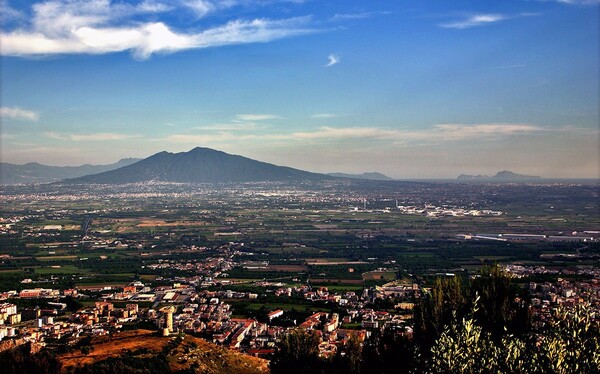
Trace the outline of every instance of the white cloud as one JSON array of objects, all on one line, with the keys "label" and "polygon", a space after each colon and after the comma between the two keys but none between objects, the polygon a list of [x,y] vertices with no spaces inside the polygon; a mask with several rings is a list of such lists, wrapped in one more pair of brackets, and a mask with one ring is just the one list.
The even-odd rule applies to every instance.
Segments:
[{"label": "white cloud", "polygon": [[324,66],[326,67],[330,67],[339,63],[340,61],[340,60],[339,56],[332,54],[331,53],[328,57],[328,63]]},{"label": "white cloud", "polygon": [[514,64],[516,65],[511,65],[495,66],[487,68],[487,70],[506,69],[510,69],[524,67],[528,66],[525,64]]},{"label": "white cloud", "polygon": [[174,143],[193,144],[200,145],[228,141],[237,139],[241,138],[230,133],[222,133],[220,134],[210,134],[206,135],[196,134],[176,134],[167,136],[163,141],[170,143]]},{"label": "white cloud", "polygon": [[443,28],[460,29],[465,29],[480,26],[493,24],[504,21],[517,18],[538,16],[542,13],[526,12],[511,14],[499,14],[495,13],[481,14],[469,14],[458,20],[438,25]]},{"label": "white cloud", "polygon": [[[188,8],[193,11],[198,18],[204,17],[209,13],[214,11],[218,7],[218,3],[210,1],[202,0],[185,0],[183,2],[184,6]],[[226,5],[234,5],[230,2],[222,2]]]},{"label": "white cloud", "polygon": [[371,12],[346,13],[337,13],[330,19],[333,21],[348,20],[352,20],[369,18],[376,15],[386,15],[391,13],[387,11],[373,11]]},{"label": "white cloud", "polygon": [[123,134],[111,133],[102,133],[80,134],[64,134],[53,132],[46,132],[43,134],[49,138],[58,140],[81,141],[102,141],[123,140],[127,139],[133,136]]},{"label": "white cloud", "polygon": [[464,29],[472,27],[495,23],[501,21],[505,20],[510,17],[500,14],[476,14],[467,17],[461,20],[455,21],[448,23],[440,24],[440,27],[447,28],[460,29]]},{"label": "white cloud", "polygon": [[574,5],[595,5],[600,4],[600,0],[554,0],[557,2],[565,4]]},{"label": "white cloud", "polygon": [[0,133],[0,140],[4,140],[15,139],[17,136],[14,134]]},{"label": "white cloud", "polygon": [[141,2],[141,3],[137,5],[136,9],[142,12],[156,13],[169,11],[173,9],[173,6],[171,6],[167,4],[161,2],[149,0],[146,0]]},{"label": "white cloud", "polygon": [[3,21],[5,22],[13,20],[21,19],[25,16],[24,15],[23,13],[13,8],[8,4],[8,0],[0,0],[0,13],[2,16]]},{"label": "white cloud", "polygon": [[526,124],[478,124],[474,125],[456,124],[439,124],[431,128],[420,130],[407,130],[385,129],[373,127],[348,127],[344,128],[322,127],[315,131],[307,132],[299,132],[289,135],[293,139],[369,139],[388,140],[397,142],[432,141],[440,142],[449,141],[456,141],[474,138],[483,138],[493,136],[503,136],[541,131],[545,129],[537,126]]},{"label": "white cloud", "polygon": [[252,131],[264,129],[269,127],[268,125],[260,124],[253,122],[244,122],[240,123],[229,123],[195,127],[195,129],[201,130],[218,131]]},{"label": "white cloud", "polygon": [[[147,22],[131,19],[132,16],[147,13],[158,13],[170,10],[171,6],[155,1],[145,1],[134,6],[121,3],[113,3],[109,0],[84,0],[62,1],[55,0],[32,5],[33,17],[30,26],[0,33],[0,51],[2,55],[23,56],[62,54],[100,54],[125,51],[131,51],[137,58],[144,59],[155,53],[168,53],[187,49],[204,48],[234,44],[266,42],[287,37],[315,32],[309,27],[310,17],[299,17],[277,20],[265,19],[243,20],[232,20],[222,25],[191,32],[177,31],[165,23],[158,20]],[[194,1],[197,7],[204,2]]]},{"label": "white cloud", "polygon": [[356,127],[336,128],[324,126],[315,131],[296,132],[288,136],[292,139],[300,140],[303,139],[307,140],[314,139],[342,139],[365,138],[388,138],[397,136],[400,131],[396,130],[383,129],[370,127]]},{"label": "white cloud", "polygon": [[174,143],[199,144],[219,144],[223,142],[238,142],[257,141],[270,142],[274,141],[299,142],[324,142],[335,141],[372,140],[388,142],[398,145],[413,146],[440,144],[446,142],[454,142],[473,139],[486,140],[502,137],[538,133],[551,130],[546,128],[528,124],[440,124],[423,130],[402,130],[373,127],[332,127],[324,126],[312,131],[306,131],[286,133],[250,134],[240,134],[235,132],[236,129],[223,129],[219,133],[205,134],[179,134],[168,136],[164,141]]},{"label": "white cloud", "polygon": [[316,113],[311,116],[311,118],[321,119],[325,119],[339,117],[339,115],[330,113]]},{"label": "white cloud", "polygon": [[260,121],[264,120],[281,119],[281,117],[276,115],[270,114],[239,114],[235,116],[236,120],[247,121]]},{"label": "white cloud", "polygon": [[257,7],[261,6],[264,7],[280,3],[293,3],[300,4],[305,2],[305,0],[179,0],[178,2],[184,7],[192,11],[197,18],[203,18],[213,13],[235,7]]},{"label": "white cloud", "polygon": [[39,117],[39,114],[33,111],[24,109],[17,107],[0,107],[0,118],[13,119],[19,120],[34,121],[38,121]]},{"label": "white cloud", "polygon": [[544,131],[545,128],[529,124],[477,124],[473,125],[455,124],[439,124],[433,127],[438,131],[434,136],[438,136],[445,140],[459,140],[476,138],[480,137],[482,138],[492,136],[504,136],[522,134]]}]

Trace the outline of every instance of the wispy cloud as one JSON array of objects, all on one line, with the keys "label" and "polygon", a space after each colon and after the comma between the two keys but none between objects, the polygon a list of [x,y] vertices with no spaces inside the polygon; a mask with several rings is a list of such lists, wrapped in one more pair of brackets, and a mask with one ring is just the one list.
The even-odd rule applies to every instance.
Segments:
[{"label": "wispy cloud", "polygon": [[179,0],[179,2],[184,7],[192,11],[198,19],[220,11],[236,7],[247,7],[270,6],[279,3],[292,3],[301,4],[305,0],[231,0]]},{"label": "wispy cloud", "polygon": [[572,5],[595,5],[600,4],[600,0],[552,0],[560,3]]},{"label": "wispy cloud", "polygon": [[429,145],[475,139],[483,140],[511,136],[538,133],[550,131],[546,128],[529,124],[439,124],[429,128],[418,130],[403,130],[372,127],[334,127],[324,126],[314,130],[288,133],[248,134],[242,134],[231,131],[224,131],[213,134],[179,134],[168,136],[164,141],[174,143],[197,144],[217,144],[222,142],[269,141],[303,142],[312,141],[318,142],[362,140],[366,141],[371,140],[390,142],[398,145],[417,146],[425,144]]},{"label": "wispy cloud", "polygon": [[339,117],[339,115],[331,113],[318,113],[311,115],[311,118],[320,119],[325,119]]},{"label": "wispy cloud", "polygon": [[[145,59],[156,53],[170,53],[182,50],[213,47],[236,44],[265,42],[288,37],[316,32],[310,25],[310,16],[281,19],[276,20],[263,18],[250,20],[234,19],[222,25],[208,28],[201,31],[183,31],[175,30],[164,22],[156,19],[158,14],[170,10],[171,6],[164,3],[153,1],[144,1],[134,6],[121,3],[113,3],[109,0],[84,0],[62,1],[56,0],[39,3],[32,6],[33,18],[28,26],[8,31],[4,29],[0,36],[0,51],[3,55],[22,56],[65,54],[101,54],[126,51],[131,51],[136,58]],[[145,13],[153,13],[152,21],[146,22],[137,19]],[[201,2],[192,2],[199,8]]]},{"label": "wispy cloud", "polygon": [[219,134],[175,134],[167,136],[165,139],[159,139],[160,142],[176,143],[185,144],[193,144],[198,145],[220,143],[233,140],[239,140],[240,137],[230,133],[221,133]]},{"label": "wispy cloud", "polygon": [[[15,139],[16,137],[16,135],[14,134],[0,133],[0,140],[4,140]],[[14,145],[14,142],[13,143]]]},{"label": "wispy cloud", "polygon": [[21,12],[13,8],[9,5],[8,0],[0,0],[0,14],[2,14],[3,21],[5,22],[24,18],[24,14]]},{"label": "wispy cloud", "polygon": [[328,57],[328,63],[324,66],[326,67],[330,67],[339,63],[340,63],[340,59],[339,56],[332,54],[331,53]]},{"label": "wispy cloud", "polygon": [[480,137],[484,138],[490,136],[503,136],[514,135],[538,132],[548,130],[539,126],[528,124],[477,124],[473,125],[455,124],[439,124],[434,127],[442,139],[455,140],[460,140]]},{"label": "wispy cloud", "polygon": [[39,114],[33,111],[24,109],[17,107],[0,107],[0,118],[20,120],[31,121],[38,121],[39,118]]},{"label": "wispy cloud", "polygon": [[541,13],[523,12],[522,13],[508,14],[490,13],[468,14],[464,15],[461,19],[456,20],[445,23],[439,24],[440,27],[454,29],[464,29],[481,26],[495,24],[507,20],[525,17],[539,16]]},{"label": "wispy cloud", "polygon": [[508,65],[496,66],[485,68],[488,70],[505,69],[509,69],[525,67],[528,66],[525,64],[517,64],[513,65]]},{"label": "wispy cloud", "polygon": [[277,115],[269,114],[237,114],[235,118],[236,120],[247,121],[261,121],[266,120],[281,119],[281,117]]},{"label": "wispy cloud", "polygon": [[123,140],[134,137],[129,135],[114,133],[101,133],[79,134],[64,134],[53,132],[45,132],[44,135],[49,138],[59,140],[82,141],[102,141]]},{"label": "wispy cloud", "polygon": [[268,125],[255,123],[255,122],[239,122],[235,123],[229,123],[209,125],[205,126],[199,126],[194,128],[200,130],[217,131],[221,132],[226,131],[253,131],[265,129],[269,127]]},{"label": "wispy cloud", "polygon": [[333,139],[343,139],[366,138],[384,139],[397,136],[400,131],[396,130],[376,128],[372,127],[355,127],[337,128],[324,126],[314,131],[295,132],[288,137],[297,140]]},{"label": "wispy cloud", "polygon": [[[203,17],[212,12],[216,10],[217,7],[219,7],[219,3],[210,1],[202,0],[184,0],[183,2],[184,6],[188,8],[194,12],[197,17]],[[222,1],[223,7],[228,7],[233,6],[234,2],[230,1]]]},{"label": "wispy cloud", "polygon": [[228,132],[232,131],[237,132],[244,132],[262,130],[270,126],[263,121],[283,119],[283,117],[273,114],[253,114],[248,113],[244,114],[236,114],[230,123],[221,123],[197,126],[193,129],[200,130],[204,130],[218,132]]},{"label": "wispy cloud", "polygon": [[444,28],[463,29],[495,23],[505,20],[509,17],[501,14],[475,14],[459,20],[441,24],[439,26]]},{"label": "wispy cloud", "polygon": [[155,13],[166,12],[171,10],[175,8],[174,7],[165,3],[158,1],[149,0],[145,0],[138,4],[136,8],[140,11],[143,12]]},{"label": "wispy cloud", "polygon": [[338,13],[334,14],[331,18],[332,21],[349,20],[362,19],[369,18],[378,15],[386,15],[391,13],[392,12],[384,11],[371,11],[367,12],[347,13]]},{"label": "wispy cloud", "polygon": [[291,139],[374,139],[398,141],[456,141],[480,137],[483,138],[493,136],[503,136],[541,131],[544,129],[535,125],[523,124],[478,124],[474,125],[456,124],[440,124],[427,129],[419,130],[407,130],[385,129],[373,127],[350,127],[344,128],[322,127],[315,131],[307,132],[299,132],[291,134]]}]

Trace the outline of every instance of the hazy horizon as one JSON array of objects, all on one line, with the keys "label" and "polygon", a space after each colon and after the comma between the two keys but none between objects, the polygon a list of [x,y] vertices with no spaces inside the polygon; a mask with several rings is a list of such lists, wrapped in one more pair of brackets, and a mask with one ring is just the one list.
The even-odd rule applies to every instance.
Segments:
[{"label": "hazy horizon", "polygon": [[293,0],[235,1],[184,0],[176,2],[146,1],[37,1],[31,4],[8,0],[0,2],[3,21],[0,37],[0,161],[18,164],[37,162],[47,165],[111,164],[123,158],[144,158],[161,151],[182,152],[200,145],[266,162],[321,173],[359,173],[376,171],[397,179],[455,178],[461,174],[494,174],[502,170],[548,178],[600,178],[599,83],[599,1],[421,2],[350,1],[337,4]]},{"label": "hazy horizon", "polygon": [[[300,169],[306,171],[326,174],[331,173],[354,174],[372,173],[374,172],[383,174],[396,180],[428,180],[445,179],[454,180],[461,174],[480,176],[486,176],[491,177],[502,171],[509,171],[514,173],[541,177],[544,179],[591,179],[595,180],[600,179],[600,177],[568,177],[554,176],[550,177],[541,175],[535,175],[517,170],[497,169],[499,170],[489,170],[489,172],[484,172],[462,173],[456,175],[438,176],[434,176],[426,177],[421,175],[415,176],[399,176],[389,175],[374,169],[373,170],[349,171],[350,172],[335,170],[327,171],[319,171],[307,169]],[[76,167],[86,165],[105,165],[103,164],[93,164],[95,163],[64,165],[56,165],[46,164],[42,162],[32,161],[32,162],[47,166],[68,167]],[[114,164],[124,159],[137,159],[142,160],[147,157],[138,158],[124,157],[105,164],[107,165]],[[290,165],[278,164],[275,162],[269,162],[272,164],[285,167]],[[184,153],[187,151],[177,152],[173,152],[165,151],[171,153]],[[242,154],[232,153],[232,154],[247,157]],[[262,160],[257,159],[257,161],[267,162]],[[146,157],[152,156],[151,154]]]}]

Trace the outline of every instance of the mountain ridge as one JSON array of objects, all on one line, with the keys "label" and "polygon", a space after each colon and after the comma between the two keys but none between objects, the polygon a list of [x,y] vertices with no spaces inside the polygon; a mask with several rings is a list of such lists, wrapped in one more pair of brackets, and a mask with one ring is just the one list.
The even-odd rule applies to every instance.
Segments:
[{"label": "mountain ridge", "polygon": [[77,166],[52,166],[46,165],[36,162],[30,162],[23,165],[0,162],[0,184],[20,184],[41,183],[54,182],[65,179],[71,178],[75,178],[90,174],[95,174],[116,169],[130,165],[141,160],[136,158],[124,158],[115,163],[111,164],[101,165],[85,164]]}]

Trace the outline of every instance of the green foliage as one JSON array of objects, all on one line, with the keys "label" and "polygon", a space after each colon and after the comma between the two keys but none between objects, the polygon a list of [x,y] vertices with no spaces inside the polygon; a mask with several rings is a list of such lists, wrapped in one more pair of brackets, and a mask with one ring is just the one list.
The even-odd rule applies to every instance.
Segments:
[{"label": "green foliage", "polygon": [[362,372],[362,346],[357,334],[352,334],[345,344],[339,348],[333,359],[328,362],[327,373],[354,374],[358,374]]},{"label": "green foliage", "polygon": [[344,346],[344,352],[343,361],[346,365],[347,369],[343,372],[350,373],[359,373],[361,368],[361,357],[362,349],[360,341],[357,335],[353,335],[349,339]]},{"label": "green foliage", "polygon": [[[477,306],[472,310],[471,315],[447,327],[433,346],[427,364],[427,373],[555,373],[559,374],[574,373],[596,373],[600,371],[600,336],[597,322],[593,322],[593,317],[588,306],[582,306],[570,313],[565,310],[557,311],[547,334],[539,346],[514,335],[505,335],[498,343],[493,337],[491,333],[484,330],[473,317],[479,311]],[[475,302],[476,306],[480,303],[479,297]]]},{"label": "green foliage", "polygon": [[426,350],[430,347],[433,341],[440,335],[443,330],[457,315],[462,316],[468,308],[469,300],[460,277],[451,277],[449,278],[437,278],[434,283],[430,295],[424,298],[421,302],[415,309],[415,334],[421,347]]},{"label": "green foliage", "polygon": [[278,344],[278,349],[270,363],[270,369],[273,374],[283,373],[287,374],[304,373],[316,373],[321,372],[324,368],[324,363],[319,357],[319,337],[315,331],[309,332],[297,329],[292,331],[284,336]]},{"label": "green foliage", "polygon": [[548,370],[555,373],[590,372],[600,372],[600,327],[598,321],[594,322],[594,315],[586,304],[576,307],[572,312],[565,309],[558,309],[554,314],[553,319],[547,331],[546,337],[542,343],[540,348],[543,364]]},{"label": "green foliage", "polygon": [[[463,318],[461,322],[452,323],[444,330],[431,349],[431,355],[428,365],[428,371],[432,373],[498,373],[521,372],[527,364],[531,364],[526,359],[527,349],[524,343],[510,336],[505,337],[500,344],[496,344],[491,335],[478,325],[473,317],[478,311],[478,307],[474,307],[469,318]],[[479,305],[480,300],[476,299],[476,305]]]},{"label": "green foliage", "polygon": [[428,351],[431,345],[448,325],[466,316],[473,307],[473,300],[477,298],[478,302],[474,318],[483,331],[488,332],[499,342],[506,333],[519,334],[526,334],[529,330],[529,317],[527,305],[522,297],[518,297],[519,290],[512,282],[511,278],[504,273],[498,266],[483,268],[478,277],[463,286],[460,277],[437,278],[433,285],[431,294],[424,298],[415,310],[415,334],[420,347],[424,351]]},{"label": "green foliage", "polygon": [[415,355],[414,342],[409,339],[406,335],[396,333],[388,329],[381,335],[375,331],[370,339],[365,341],[362,353],[363,358],[362,373],[409,373],[415,361]]},{"label": "green foliage", "polygon": [[512,282],[512,278],[505,274],[501,268],[497,266],[482,268],[479,276],[472,281],[470,285],[471,295],[472,300],[479,296],[479,301],[475,315],[478,323],[486,331],[491,333],[495,339],[500,339],[507,332],[521,334],[529,331],[529,317],[527,305],[522,298],[517,298],[518,290]]}]

